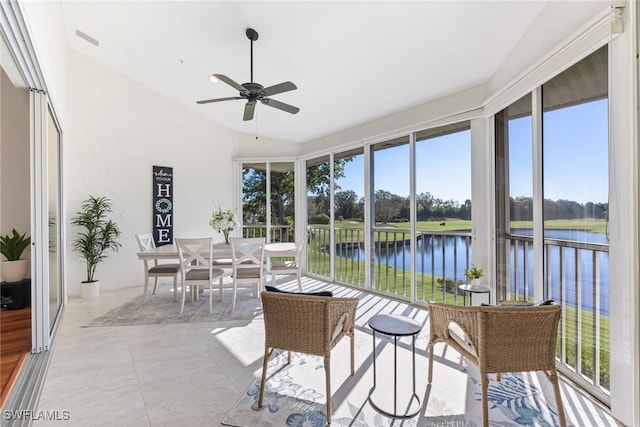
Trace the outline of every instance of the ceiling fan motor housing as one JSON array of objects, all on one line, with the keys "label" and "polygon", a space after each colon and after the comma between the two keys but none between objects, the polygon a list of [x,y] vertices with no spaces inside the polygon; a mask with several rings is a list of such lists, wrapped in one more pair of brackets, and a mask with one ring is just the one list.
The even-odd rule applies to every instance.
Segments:
[{"label": "ceiling fan motor housing", "polygon": [[258,32],[251,28],[247,28],[246,32],[246,36],[252,41],[256,41],[258,38]]},{"label": "ceiling fan motor housing", "polygon": [[254,102],[263,98],[268,95],[263,91],[264,87],[261,84],[253,82],[248,82],[250,83],[245,83],[241,84],[248,90],[244,91],[240,91],[240,95],[247,98],[249,102]]}]

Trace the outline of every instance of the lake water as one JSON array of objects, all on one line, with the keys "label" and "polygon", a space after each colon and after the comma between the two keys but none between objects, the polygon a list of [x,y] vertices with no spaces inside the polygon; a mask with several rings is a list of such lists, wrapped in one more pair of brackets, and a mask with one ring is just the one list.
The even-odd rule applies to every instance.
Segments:
[{"label": "lake water", "polygon": [[[464,272],[468,260],[472,259],[471,243],[467,251],[466,242],[467,238],[460,236],[425,236],[417,241],[416,271],[424,273],[459,280],[465,280]],[[582,250],[580,257],[580,272],[582,288],[580,294],[583,308],[592,309],[594,305],[594,291],[592,251]],[[565,300],[568,305],[575,306],[578,295],[576,288],[576,260],[575,249],[566,247],[564,259]],[[375,254],[374,261],[399,269],[411,270],[410,248],[407,246]],[[606,234],[571,230],[546,230],[545,238],[607,244]],[[599,251],[600,283],[600,313],[605,315],[609,314],[609,253]],[[560,301],[561,265],[560,247],[553,247],[550,256],[552,291],[552,298]],[[529,283],[533,285],[533,244],[526,249],[522,244],[518,250],[519,266],[523,265],[525,255],[528,259],[529,271]],[[364,250],[356,248],[339,254],[348,258],[364,260],[365,255]],[[524,269],[520,268],[518,280],[520,294],[524,294]],[[517,234],[532,236],[532,229],[514,230]],[[513,265],[516,254],[512,248],[510,256]],[[512,272],[511,283],[516,279]],[[545,259],[545,266],[549,264]]]}]

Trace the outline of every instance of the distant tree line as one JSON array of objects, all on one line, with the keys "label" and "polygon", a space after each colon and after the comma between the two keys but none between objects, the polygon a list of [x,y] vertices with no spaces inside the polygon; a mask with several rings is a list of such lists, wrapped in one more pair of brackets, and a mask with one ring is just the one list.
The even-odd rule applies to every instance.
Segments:
[{"label": "distant tree line", "polygon": [[[330,197],[329,162],[322,162],[307,168],[306,174],[309,222],[313,224],[325,224],[329,222],[330,214]],[[466,199],[462,204],[452,199],[446,200],[435,197],[427,191],[416,195],[416,216],[418,221],[442,221],[446,219],[471,220],[471,199]],[[266,214],[266,174],[264,170],[245,168],[243,172],[243,214],[245,224],[254,223],[264,223]],[[294,216],[294,174],[292,170],[281,172],[271,171],[270,185],[272,224],[292,224]],[[544,199],[544,219],[560,219],[583,218],[603,219],[607,217],[608,203],[598,203],[588,202],[583,204],[573,201],[560,199],[555,201]],[[408,222],[410,218],[410,198],[397,195],[385,190],[376,190],[375,195],[375,221],[380,223],[391,222]],[[334,198],[335,216],[337,220],[364,220],[364,198],[358,196],[354,190],[342,190],[339,185],[334,184]],[[510,220],[533,221],[533,199],[529,197],[516,197],[510,199]],[[337,180],[345,175],[344,170],[345,164],[353,159],[349,157],[334,161],[334,176]]]},{"label": "distant tree line", "polygon": [[[560,199],[555,201],[545,198],[543,206],[545,219],[560,219],[581,218],[606,219],[608,211],[608,203],[597,203],[589,202],[582,204],[575,201]],[[532,197],[518,197],[511,198],[510,209],[510,220],[533,221],[533,201]]]},{"label": "distant tree line", "polygon": [[[463,204],[451,199],[447,200],[437,198],[427,192],[416,195],[416,216],[418,221],[441,221],[447,219],[471,220],[471,199],[466,199]],[[588,202],[583,204],[573,201],[560,199],[555,201],[547,199],[544,202],[544,219],[565,219],[582,218],[605,219],[607,215],[608,204]],[[389,222],[402,222],[409,221],[410,216],[410,198],[393,194],[385,190],[378,190],[375,194],[375,221],[380,223]],[[352,190],[336,191],[334,198],[336,220],[345,219],[364,220],[364,198],[360,197]],[[510,198],[511,220],[533,221],[533,200],[529,197]],[[309,218],[320,220],[312,223],[328,223],[329,211],[325,206],[315,203],[316,199],[312,195],[309,199]]]},{"label": "distant tree line", "polygon": [[[433,197],[429,192],[416,195],[417,215],[418,221],[441,220],[448,218],[471,219],[471,202],[468,198],[461,206],[456,200],[445,200]],[[403,197],[384,190],[378,190],[375,194],[375,222],[407,222],[410,218],[410,197]],[[360,197],[352,190],[336,191],[334,197],[335,213],[336,219],[341,220],[349,219],[362,221],[364,217],[364,198]],[[328,223],[329,215],[329,210],[323,198],[310,196],[308,205],[310,222],[315,223]]]}]

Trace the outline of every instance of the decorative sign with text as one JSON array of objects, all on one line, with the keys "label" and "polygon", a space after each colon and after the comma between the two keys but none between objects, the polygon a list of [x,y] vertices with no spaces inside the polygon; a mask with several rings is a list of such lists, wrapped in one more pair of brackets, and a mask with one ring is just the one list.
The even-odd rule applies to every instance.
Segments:
[{"label": "decorative sign with text", "polygon": [[173,172],[171,167],[153,166],[153,235],[156,246],[161,246],[173,243],[173,204],[172,199],[173,189]]}]

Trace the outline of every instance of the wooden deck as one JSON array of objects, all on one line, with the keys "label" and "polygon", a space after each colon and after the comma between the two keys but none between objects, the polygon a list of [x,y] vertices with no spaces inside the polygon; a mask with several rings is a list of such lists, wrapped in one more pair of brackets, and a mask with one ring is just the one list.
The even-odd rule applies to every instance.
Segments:
[{"label": "wooden deck", "polygon": [[31,345],[31,308],[25,308],[16,310],[2,310],[0,313],[0,409],[4,407],[8,396],[17,378],[23,364],[30,351]]}]

